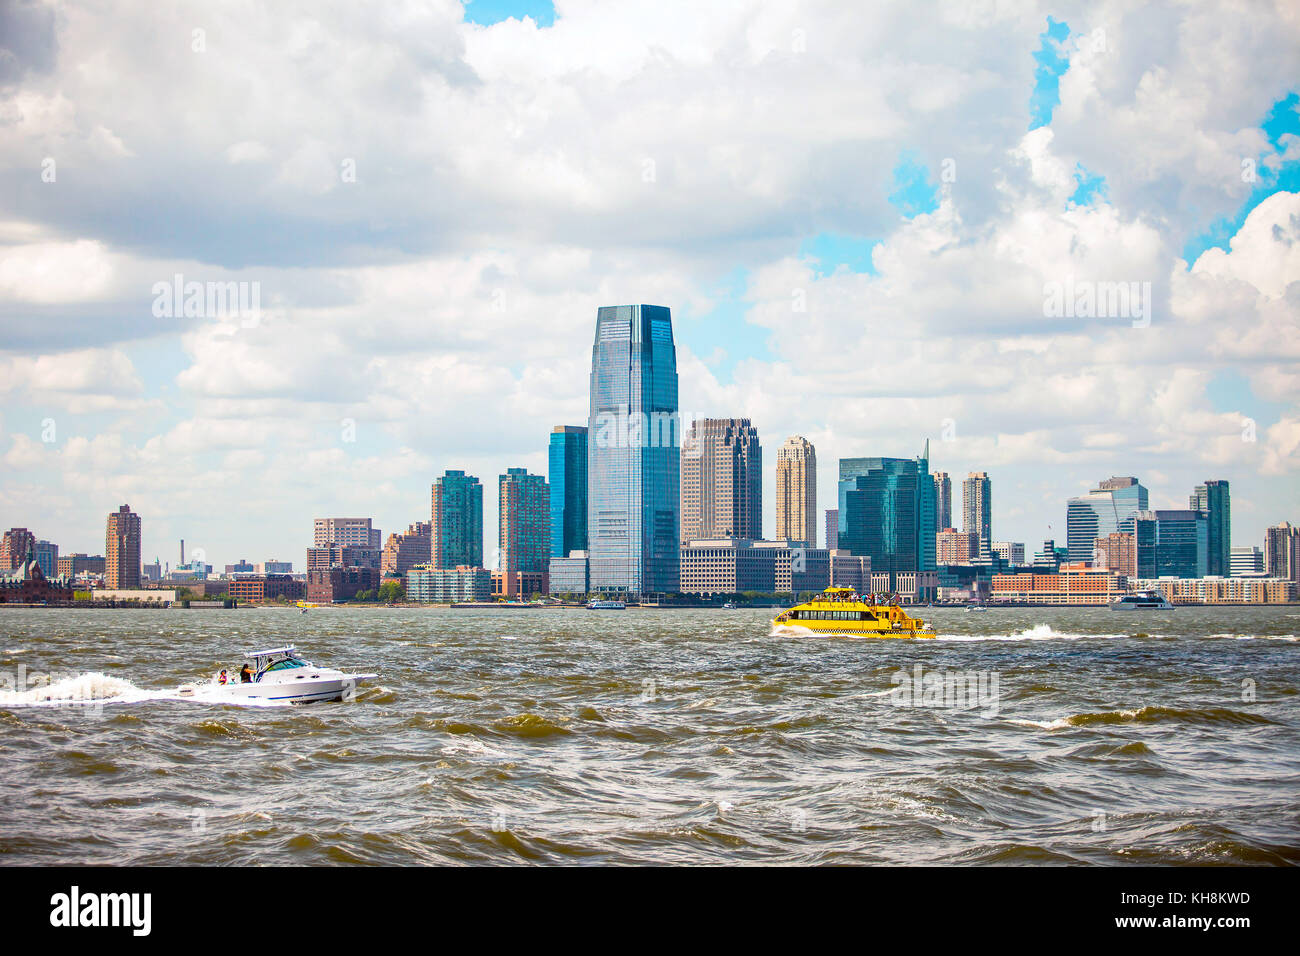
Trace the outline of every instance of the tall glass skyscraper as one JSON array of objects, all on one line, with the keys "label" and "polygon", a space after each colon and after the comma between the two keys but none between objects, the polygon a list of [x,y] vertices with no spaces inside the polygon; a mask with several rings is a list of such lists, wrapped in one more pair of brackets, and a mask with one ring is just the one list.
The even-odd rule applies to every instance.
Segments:
[{"label": "tall glass skyscraper", "polygon": [[670,309],[658,306],[630,305],[599,308],[593,347],[588,430],[588,544],[591,590],[635,594],[678,591],[680,575],[680,425],[678,419],[678,382]]},{"label": "tall glass skyscraper", "polygon": [[1189,500],[1189,508],[1206,515],[1208,542],[1206,574],[1210,576],[1229,576],[1231,572],[1231,517],[1229,483],[1225,480],[1212,480],[1196,486]]},{"label": "tall glass skyscraper", "polygon": [[870,556],[872,572],[899,572],[932,571],[936,569],[936,497],[933,479],[928,471],[928,453],[914,459],[878,458],[841,459],[838,489],[838,547],[859,556]]},{"label": "tall glass skyscraper", "polygon": [[1133,519],[1136,512],[1148,510],[1148,492],[1135,477],[1113,477],[1100,483],[1098,487],[1085,495],[1067,499],[1067,543],[1069,560],[1073,562],[1093,561],[1095,539],[1116,532],[1133,532]]},{"label": "tall glass skyscraper", "polygon": [[1139,512],[1134,518],[1137,576],[1141,578],[1154,578],[1168,576],[1183,578],[1202,577],[1206,576],[1208,541],[1208,519],[1204,513],[1192,510],[1157,510]]},{"label": "tall glass skyscraper", "polygon": [[432,485],[431,522],[431,563],[435,569],[453,569],[459,566],[483,567],[483,535],[482,486],[477,477],[466,475],[465,471],[449,470]]},{"label": "tall glass skyscraper", "polygon": [[587,520],[588,502],[588,429],[584,426],[559,425],[552,429],[549,446],[549,475],[551,526],[550,557],[566,557],[573,550],[586,550],[588,546]]}]

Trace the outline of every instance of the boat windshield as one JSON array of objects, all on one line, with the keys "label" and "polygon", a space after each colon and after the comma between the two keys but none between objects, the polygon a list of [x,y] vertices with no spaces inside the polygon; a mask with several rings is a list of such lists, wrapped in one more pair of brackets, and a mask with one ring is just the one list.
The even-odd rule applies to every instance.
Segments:
[{"label": "boat windshield", "polygon": [[293,657],[288,657],[277,661],[264,668],[264,672],[269,672],[307,666],[306,662]]}]

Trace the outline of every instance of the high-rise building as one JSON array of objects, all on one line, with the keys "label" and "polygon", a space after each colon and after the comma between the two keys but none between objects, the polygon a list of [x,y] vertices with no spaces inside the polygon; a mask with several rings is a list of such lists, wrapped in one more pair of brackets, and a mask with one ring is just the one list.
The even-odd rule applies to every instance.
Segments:
[{"label": "high-rise building", "polygon": [[693,422],[682,446],[680,470],[681,504],[681,533],[683,541],[729,537],[761,540],[762,452],[757,432],[748,419],[702,419]]},{"label": "high-rise building", "polygon": [[460,470],[448,470],[433,482],[431,496],[431,565],[436,569],[483,566],[483,505],[482,486],[477,477],[471,476]]},{"label": "high-rise building", "polygon": [[1236,577],[1245,576],[1261,576],[1265,573],[1263,552],[1259,547],[1248,546],[1231,548],[1230,565],[1230,576]]},{"label": "high-rise building", "polygon": [[551,533],[550,554],[555,557],[567,557],[571,551],[587,549],[588,491],[588,429],[584,426],[558,425],[552,429],[548,452]]},{"label": "high-rise building", "polygon": [[680,427],[678,419],[678,381],[670,309],[661,306],[631,305],[599,308],[593,345],[588,432],[588,548],[591,591],[639,594],[678,591],[680,568]]},{"label": "high-rise building", "polygon": [[139,588],[141,579],[141,519],[125,503],[115,513],[110,513],[107,520],[105,576],[107,589]]},{"label": "high-rise building", "polygon": [[838,517],[839,515],[838,509],[826,509],[825,516],[826,549],[832,551],[836,550],[840,547],[838,543],[839,529]]},{"label": "high-rise building", "polygon": [[915,459],[877,458],[840,459],[838,492],[839,532],[838,548],[871,558],[873,574],[901,572],[934,571],[936,567],[935,495],[932,478],[928,470],[928,441],[926,453]]},{"label": "high-rise building", "polygon": [[955,526],[952,520],[952,485],[950,476],[945,472],[937,472],[933,474],[936,497],[936,528],[945,529]]},{"label": "high-rise building", "polygon": [[547,572],[552,542],[550,523],[550,495],[545,476],[529,474],[525,468],[509,468],[505,474],[499,476],[499,570],[503,572]]},{"label": "high-rise building", "polygon": [[1229,483],[1225,480],[1210,480],[1196,486],[1189,498],[1189,509],[1204,513],[1207,518],[1208,545],[1206,574],[1212,576],[1226,576],[1230,575],[1231,555],[1231,520]]},{"label": "high-rise building", "polygon": [[1121,531],[1133,532],[1133,515],[1148,508],[1148,492],[1135,477],[1113,477],[1099,483],[1098,487],[1087,494],[1067,499],[1067,543],[1069,558],[1072,562],[1091,562],[1094,543],[1097,538]]},{"label": "high-rise building", "polygon": [[776,523],[775,539],[782,540],[803,541],[808,548],[817,548],[817,472],[815,447],[801,436],[791,436],[777,452],[775,517]]},{"label": "high-rise building", "polygon": [[58,545],[45,540],[37,540],[35,547],[35,555],[44,575],[48,578],[53,578],[57,576],[58,551]]},{"label": "high-rise building", "polygon": [[1294,527],[1288,521],[1266,529],[1263,552],[1265,573],[1271,576],[1300,583],[1300,528]]},{"label": "high-rise building", "polygon": [[403,576],[412,568],[418,565],[430,563],[431,557],[431,522],[415,522],[408,527],[408,531],[404,534],[394,533],[390,535],[381,555],[380,570],[385,577],[390,575]]},{"label": "high-rise building", "polygon": [[[378,550],[383,546],[381,529],[372,528],[372,518],[315,518],[314,523],[314,547],[318,548],[327,547],[331,545],[357,547]],[[182,564],[184,562],[182,541]]]},{"label": "high-rise building", "polygon": [[978,536],[977,554],[973,556],[986,561],[991,557],[991,482],[987,474],[983,472],[969,473],[963,484],[963,531]]},{"label": "high-rise building", "polygon": [[1008,564],[1015,565],[1024,565],[1026,556],[1025,545],[1020,542],[1000,542],[994,541],[991,547],[992,552]]},{"label": "high-rise building", "polygon": [[25,528],[12,528],[0,538],[0,571],[11,571],[22,567],[27,558],[28,552],[34,552],[37,544],[34,534]]},{"label": "high-rise building", "polygon": [[1174,577],[1179,578],[1197,578],[1206,576],[1208,544],[1208,520],[1202,512],[1191,510],[1144,510],[1135,514],[1132,529],[1134,539],[1136,576],[1140,578]]}]

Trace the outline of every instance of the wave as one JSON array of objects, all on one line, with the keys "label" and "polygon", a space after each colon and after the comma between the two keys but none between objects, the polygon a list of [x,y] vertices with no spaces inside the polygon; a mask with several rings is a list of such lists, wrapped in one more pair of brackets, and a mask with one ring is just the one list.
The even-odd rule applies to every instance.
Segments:
[{"label": "wave", "polygon": [[270,707],[293,706],[287,702],[255,699],[237,700],[219,696],[215,688],[210,692],[202,685],[191,695],[181,696],[177,690],[154,690],[139,688],[128,680],[95,672],[86,672],[79,675],[66,677],[22,691],[0,692],[0,707],[10,708],[37,707],[94,706],[106,704],[126,704],[156,701],[179,701],[230,704],[239,706]]},{"label": "wave", "polygon": [[1048,730],[1129,723],[1152,723],[1166,721],[1177,721],[1200,724],[1274,724],[1271,719],[1258,714],[1222,708],[1176,708],[1150,705],[1135,709],[1076,714],[1050,721],[1043,722],[1024,719],[1012,719],[1012,723]]},{"label": "wave", "polygon": [[1038,624],[1031,628],[1014,634],[995,634],[939,635],[936,640],[961,642],[980,641],[1016,641],[1039,640],[1073,640],[1081,638],[1104,638],[1120,636],[1106,634],[1086,635],[1062,633],[1057,631],[1047,624]]}]

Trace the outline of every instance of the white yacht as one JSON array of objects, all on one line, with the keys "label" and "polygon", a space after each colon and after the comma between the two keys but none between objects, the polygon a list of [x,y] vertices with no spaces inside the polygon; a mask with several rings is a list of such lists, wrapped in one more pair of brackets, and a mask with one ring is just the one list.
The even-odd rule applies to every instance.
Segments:
[{"label": "white yacht", "polygon": [[1172,609],[1176,607],[1166,599],[1160,591],[1143,591],[1124,595],[1111,602],[1108,606],[1113,610],[1127,611],[1136,610],[1163,610]]},{"label": "white yacht", "polygon": [[241,681],[239,672],[220,671],[208,684],[188,684],[179,688],[178,695],[219,702],[261,701],[280,703],[302,703],[350,699],[361,681],[376,678],[374,673],[353,674],[318,666],[300,656],[293,645],[245,653],[251,673],[251,680]]},{"label": "white yacht", "polygon": [[586,605],[587,609],[599,610],[604,609],[625,609],[625,602],[614,600],[592,600]]}]

